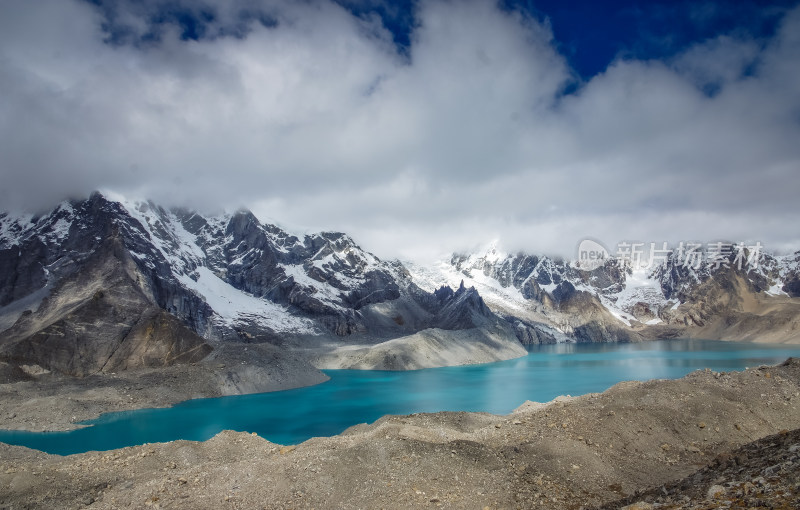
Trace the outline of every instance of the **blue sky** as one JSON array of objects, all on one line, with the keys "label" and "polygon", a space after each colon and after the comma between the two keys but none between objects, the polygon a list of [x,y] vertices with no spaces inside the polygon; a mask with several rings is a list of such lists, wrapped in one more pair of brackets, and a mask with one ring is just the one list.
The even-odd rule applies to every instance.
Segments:
[{"label": "blue sky", "polygon": [[244,206],[293,230],[335,229],[349,232],[366,247],[385,257],[429,257],[498,239],[505,248],[569,255],[583,236],[613,244],[623,239],[650,242],[693,240],[760,241],[778,251],[800,245],[796,200],[800,187],[800,9],[795,1],[530,1],[234,0],[9,0],[0,4],[0,168],[2,208],[42,208],[66,196],[82,196],[97,188],[208,210]]},{"label": "blue sky", "polygon": [[796,1],[727,0],[723,1],[659,0],[609,0],[605,1],[579,0],[569,1],[547,0],[540,1],[520,0],[507,0],[508,7],[531,13],[541,19],[548,19],[561,52],[585,80],[602,71],[616,58],[663,59],[676,55],[692,45],[725,34],[733,33],[762,40],[772,37],[785,9],[797,5]]},{"label": "blue sky", "polygon": [[[588,79],[601,72],[617,58],[662,59],[674,56],[692,45],[725,34],[734,34],[766,41],[773,36],[783,13],[799,3],[795,0],[725,0],[707,1],[685,0],[607,0],[600,2],[592,0],[500,0],[498,8],[532,17],[549,25],[558,48],[581,78]],[[151,29],[135,38],[124,22],[120,22],[118,12],[124,9],[117,0],[85,0],[102,11],[109,42],[118,44],[134,41],[141,43],[156,40],[166,24],[178,27],[181,39],[196,40],[224,35],[246,36],[249,24],[255,21],[271,26],[277,22],[268,12],[248,4],[239,9],[237,22],[229,24],[223,31],[217,26],[218,12],[210,3],[173,1],[151,2],[130,2],[139,5],[136,9],[151,22]],[[335,0],[339,4],[360,18],[379,17],[383,26],[390,32],[399,53],[408,53],[416,24],[417,2],[413,0]]]}]

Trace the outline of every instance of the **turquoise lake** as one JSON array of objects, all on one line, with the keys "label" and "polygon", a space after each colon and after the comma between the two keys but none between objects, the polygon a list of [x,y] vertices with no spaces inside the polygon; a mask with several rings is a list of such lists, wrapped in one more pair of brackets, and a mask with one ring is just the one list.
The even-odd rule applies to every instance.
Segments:
[{"label": "turquoise lake", "polygon": [[533,347],[526,357],[497,363],[402,372],[339,370],[325,371],[332,379],[320,385],[278,392],[186,401],[170,408],[137,410],[107,414],[85,423],[93,426],[73,431],[36,433],[0,430],[0,441],[63,455],[94,450],[106,450],[147,443],[177,440],[205,440],[226,429],[254,432],[271,441],[282,444],[296,444],[311,437],[334,435],[355,424],[374,421],[383,415],[444,411],[478,411],[507,414],[526,400],[545,402],[561,395],[578,395],[602,391],[620,381],[677,378],[697,369],[709,368],[715,371],[728,371],[781,362],[790,356],[800,356],[800,347],[694,340],[672,340],[632,344],[566,344]]}]

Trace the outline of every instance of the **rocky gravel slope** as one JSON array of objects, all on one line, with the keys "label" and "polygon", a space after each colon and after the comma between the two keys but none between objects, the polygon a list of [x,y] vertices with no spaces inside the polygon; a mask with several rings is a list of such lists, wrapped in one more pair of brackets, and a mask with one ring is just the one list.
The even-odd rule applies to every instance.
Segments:
[{"label": "rocky gravel slope", "polygon": [[702,510],[717,508],[746,509],[758,508],[777,509],[800,509],[800,428],[791,431],[785,430],[743,446],[730,453],[722,453],[715,458],[710,465],[681,480],[650,489],[619,501],[603,505],[602,510],[622,509],[627,510],[671,509]]}]

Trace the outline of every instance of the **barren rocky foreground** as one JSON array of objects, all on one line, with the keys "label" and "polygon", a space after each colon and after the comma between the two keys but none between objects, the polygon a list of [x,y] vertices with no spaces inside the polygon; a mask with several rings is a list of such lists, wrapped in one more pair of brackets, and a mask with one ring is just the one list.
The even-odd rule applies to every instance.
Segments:
[{"label": "barren rocky foreground", "polygon": [[[695,372],[679,380],[621,383],[601,394],[559,398],[547,404],[527,403],[506,417],[477,413],[443,413],[385,417],[372,424],[353,427],[340,436],[312,439],[296,446],[281,446],[245,432],[226,431],[205,442],[179,441],[62,457],[0,444],[0,508],[5,510],[29,508],[242,508],[588,508],[599,505],[680,508],[714,508],[720,506],[722,494],[714,485],[730,490],[725,479],[706,476],[690,491],[666,500],[667,489],[659,496],[642,492],[686,477],[709,464],[728,469],[758,490],[767,486],[738,465],[756,464],[761,453],[779,455],[782,464],[767,475],[797,468],[797,446],[786,431],[800,428],[800,360],[790,360],[778,367],[762,367],[734,373]],[[766,447],[752,450],[750,457],[725,457],[737,448],[783,430],[784,434],[778,454]],[[796,477],[766,476],[763,483],[783,484],[769,494],[796,494]],[[797,502],[776,504],[775,508],[794,508]]]},{"label": "barren rocky foreground", "polygon": [[731,452],[718,455],[708,466],[681,480],[665,484],[611,503],[604,505],[603,510],[622,508],[629,510],[657,508],[696,510],[715,508],[746,508],[793,509],[800,508],[800,429],[778,433],[747,444]]}]

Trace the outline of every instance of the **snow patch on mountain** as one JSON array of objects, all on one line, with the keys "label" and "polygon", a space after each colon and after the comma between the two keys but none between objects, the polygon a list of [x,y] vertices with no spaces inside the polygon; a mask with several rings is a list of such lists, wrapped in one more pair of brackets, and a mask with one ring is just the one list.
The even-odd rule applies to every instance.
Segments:
[{"label": "snow patch on mountain", "polygon": [[286,276],[292,278],[294,282],[308,290],[310,290],[313,297],[333,307],[342,310],[346,309],[342,306],[341,291],[323,282],[320,282],[312,278],[303,270],[303,266],[299,265],[293,265],[279,264],[278,267],[283,270]]},{"label": "snow patch on mountain", "polygon": [[622,323],[629,327],[632,325],[630,321],[635,321],[636,319],[633,315],[625,312],[618,307],[607,297],[600,294],[598,296],[601,303],[609,312],[610,314]]},{"label": "snow patch on mountain", "polygon": [[178,278],[184,286],[202,297],[218,316],[218,323],[230,326],[235,326],[246,321],[255,322],[274,331],[289,332],[301,334],[312,334],[318,333],[312,321],[292,315],[286,308],[265,299],[257,298],[233,287],[221,279],[206,267],[199,267],[190,275],[180,275]]},{"label": "snow patch on mountain", "polygon": [[617,293],[604,295],[596,290],[597,295],[604,297],[600,300],[612,314],[624,317],[623,321],[630,320],[629,314],[637,304],[645,304],[656,316],[661,309],[670,307],[674,304],[665,298],[660,282],[655,277],[653,270],[643,269],[636,269],[627,274],[623,290]]},{"label": "snow patch on mountain", "polygon": [[23,233],[27,230],[33,215],[18,215],[6,213],[0,215],[0,247],[4,248],[8,248],[19,244]]},{"label": "snow patch on mountain", "polygon": [[784,285],[783,281],[777,280],[775,284],[774,284],[768,289],[765,292],[770,295],[775,296],[787,296],[788,294],[781,289]]}]

